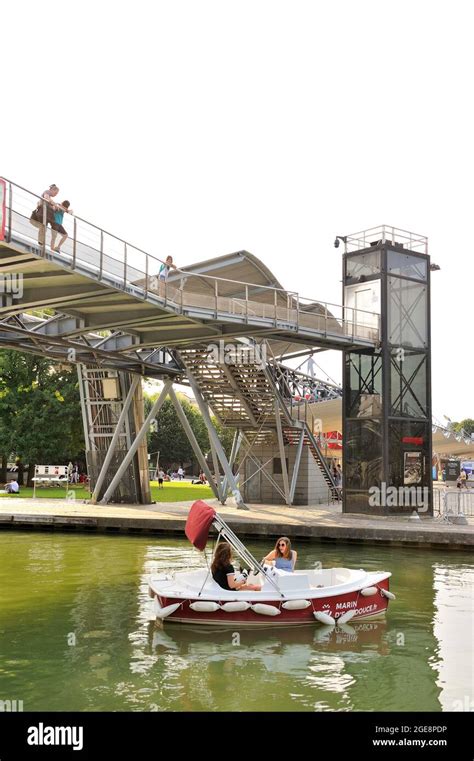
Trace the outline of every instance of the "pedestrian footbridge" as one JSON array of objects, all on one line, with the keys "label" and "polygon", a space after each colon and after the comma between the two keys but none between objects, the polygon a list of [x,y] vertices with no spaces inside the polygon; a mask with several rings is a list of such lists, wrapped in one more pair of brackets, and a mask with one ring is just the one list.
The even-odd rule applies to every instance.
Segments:
[{"label": "pedestrian footbridge", "polygon": [[[160,287],[157,276],[162,260],[78,217],[65,215],[65,224],[69,226],[69,236],[60,253],[51,250],[48,244],[49,230],[44,244],[38,244],[38,229],[32,225],[29,218],[39,199],[36,195],[4,179],[0,255],[0,344],[13,348],[43,352],[54,358],[75,356],[84,363],[94,359],[99,364],[157,376],[175,368],[166,350],[242,336],[278,341],[282,344],[342,349],[375,347],[379,340],[379,315],[310,298],[285,289],[262,262],[245,251],[172,270],[166,288]],[[52,310],[50,318],[40,325],[22,315]]]}]

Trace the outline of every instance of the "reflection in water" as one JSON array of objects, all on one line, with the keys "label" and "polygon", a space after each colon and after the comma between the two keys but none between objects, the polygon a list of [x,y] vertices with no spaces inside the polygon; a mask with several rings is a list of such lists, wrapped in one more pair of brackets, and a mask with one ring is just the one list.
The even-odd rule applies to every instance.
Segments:
[{"label": "reflection in water", "polygon": [[[435,597],[434,634],[439,643],[432,661],[433,668],[439,673],[437,683],[441,689],[440,700],[444,711],[474,711],[474,667],[473,658],[474,628],[474,567],[457,566],[453,563],[451,567],[435,564],[433,568]],[[449,646],[453,641],[457,643],[455,649]]]},{"label": "reflection in water", "polygon": [[[200,674],[199,692],[206,691],[206,679],[213,680],[214,664],[218,664],[227,675],[232,674],[236,694],[246,694],[245,682],[250,671],[259,675],[258,685],[265,684],[265,680],[281,679],[312,688],[313,692],[338,694],[338,699],[347,701],[346,710],[354,709],[345,690],[353,683],[353,677],[345,670],[348,662],[364,664],[389,652],[385,622],[368,622],[339,627],[320,627],[316,625],[297,627],[250,630],[246,629],[239,632],[233,632],[228,628],[219,629],[215,626],[211,633],[208,627],[149,624],[149,646],[154,654],[177,653],[185,659],[186,671]],[[266,710],[265,701],[259,706],[258,701],[251,704],[251,710]],[[329,703],[319,698],[317,702],[320,710],[329,708]],[[298,697],[306,703],[306,696],[302,694]],[[212,691],[207,687],[208,696]]]},{"label": "reflection in water", "polygon": [[[472,700],[472,571],[470,555],[459,553],[446,554],[385,548],[298,546],[302,567],[322,560],[325,566],[348,566],[370,570],[391,569],[397,600],[390,604],[387,622],[352,622],[344,627],[330,629],[320,625],[235,631],[218,627],[183,626],[166,622],[158,629],[149,620],[148,574],[165,570],[197,567],[203,558],[182,540],[5,532],[0,534],[1,653],[0,660],[0,697],[23,700],[25,710],[211,710],[280,710],[453,710],[453,701]],[[249,547],[259,557],[267,547],[255,543]]]}]

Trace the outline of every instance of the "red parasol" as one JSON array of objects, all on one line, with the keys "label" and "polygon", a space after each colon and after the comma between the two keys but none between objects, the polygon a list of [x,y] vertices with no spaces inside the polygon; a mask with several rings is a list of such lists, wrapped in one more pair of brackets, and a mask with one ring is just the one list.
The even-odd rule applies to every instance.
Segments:
[{"label": "red parasol", "polygon": [[202,500],[198,500],[191,507],[185,527],[185,533],[190,542],[198,549],[203,551],[207,542],[210,528],[216,516],[216,511]]}]

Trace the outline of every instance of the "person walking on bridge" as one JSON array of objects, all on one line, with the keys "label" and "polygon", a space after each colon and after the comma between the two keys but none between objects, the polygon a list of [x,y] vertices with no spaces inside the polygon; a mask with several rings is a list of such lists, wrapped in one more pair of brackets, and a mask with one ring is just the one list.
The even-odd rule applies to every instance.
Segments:
[{"label": "person walking on bridge", "polygon": [[[54,212],[56,207],[52,199],[59,193],[59,189],[56,184],[51,184],[48,189],[44,191],[41,197],[43,199],[38,202],[37,206],[30,216],[30,222],[39,229],[38,238],[38,242],[42,248],[45,243],[46,227],[49,223],[52,226],[54,222]],[[46,206],[46,224],[43,224],[44,220],[44,214],[43,207]]]},{"label": "person walking on bridge", "polygon": [[168,256],[165,263],[162,264],[160,268],[158,273],[159,289],[159,294],[161,297],[165,297],[166,291],[166,284],[168,279],[169,273],[171,268],[176,269],[176,266],[173,262],[172,256]]},{"label": "person walking on bridge", "polygon": [[[74,212],[70,208],[70,202],[67,199],[60,204],[56,205],[54,213],[54,220],[51,226],[52,227],[51,240],[51,248],[53,251],[60,252],[61,247],[67,239],[68,234],[62,223],[63,223],[64,213],[72,214]],[[61,234],[61,238],[57,247],[55,247],[55,243],[58,231]]]}]

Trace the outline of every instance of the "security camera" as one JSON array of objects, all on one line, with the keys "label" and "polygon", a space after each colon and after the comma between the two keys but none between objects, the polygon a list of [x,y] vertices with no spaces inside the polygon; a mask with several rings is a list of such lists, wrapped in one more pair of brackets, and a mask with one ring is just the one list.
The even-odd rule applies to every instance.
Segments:
[{"label": "security camera", "polygon": [[340,235],[336,236],[334,243],[334,247],[337,248],[341,245],[340,244],[341,241],[345,243],[346,245],[347,240],[347,236],[338,236]]}]

